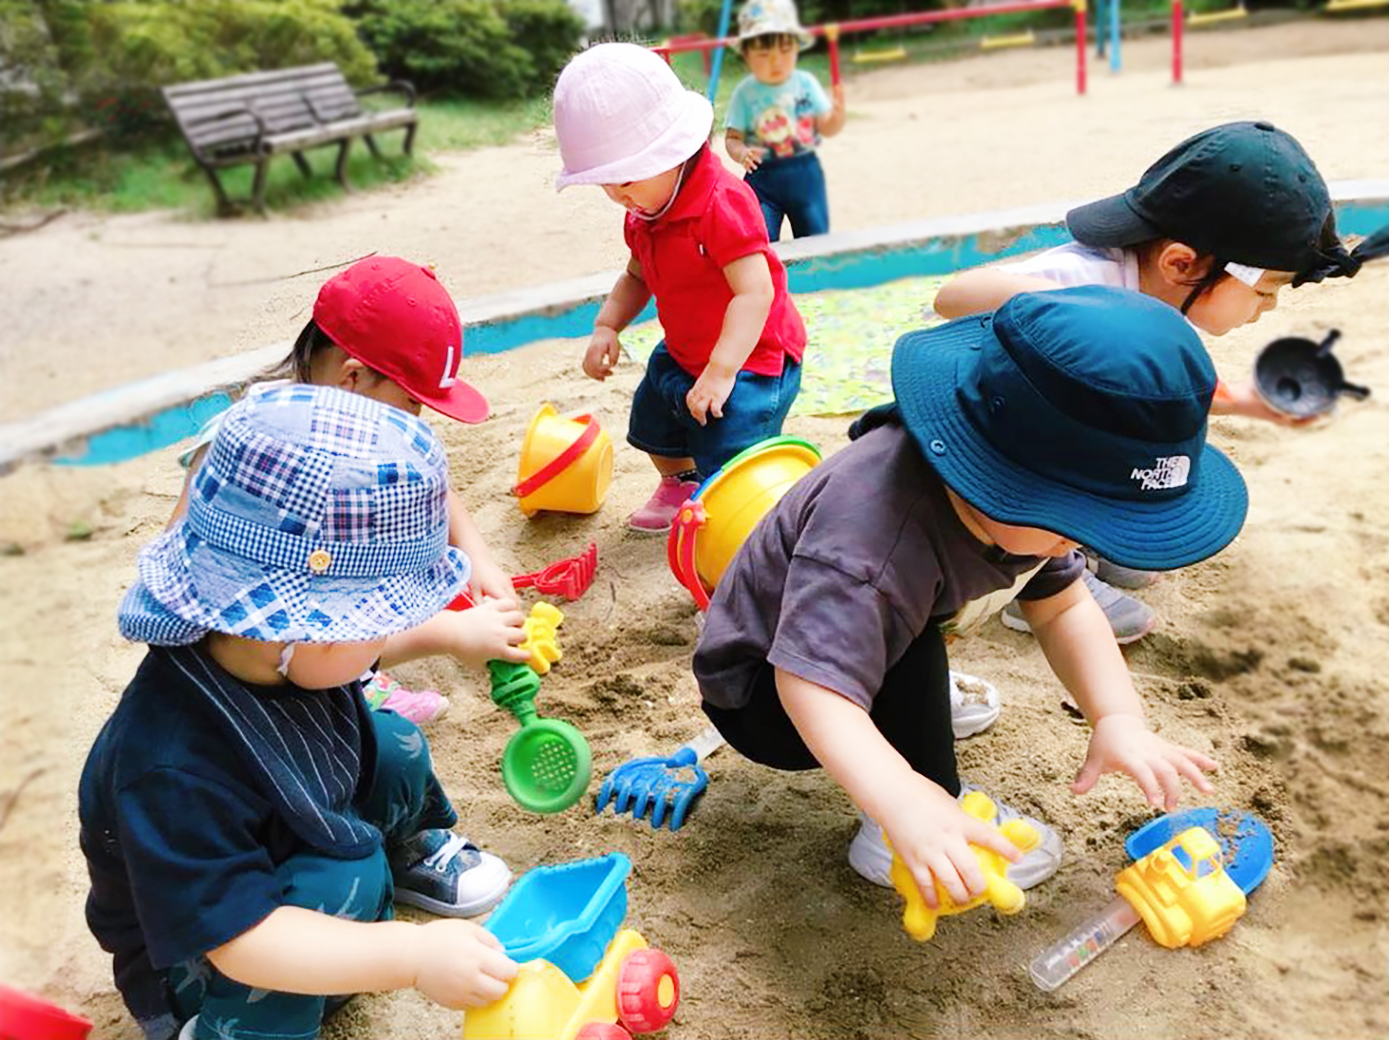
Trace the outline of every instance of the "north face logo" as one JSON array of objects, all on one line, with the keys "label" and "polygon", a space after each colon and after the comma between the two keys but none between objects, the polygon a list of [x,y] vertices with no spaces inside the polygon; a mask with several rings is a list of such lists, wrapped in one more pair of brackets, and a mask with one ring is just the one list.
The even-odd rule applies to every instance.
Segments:
[{"label": "north face logo", "polygon": [[1157,458],[1152,468],[1134,468],[1131,474],[1131,479],[1140,482],[1140,490],[1144,491],[1169,489],[1182,487],[1187,484],[1191,465],[1190,457],[1185,454]]}]

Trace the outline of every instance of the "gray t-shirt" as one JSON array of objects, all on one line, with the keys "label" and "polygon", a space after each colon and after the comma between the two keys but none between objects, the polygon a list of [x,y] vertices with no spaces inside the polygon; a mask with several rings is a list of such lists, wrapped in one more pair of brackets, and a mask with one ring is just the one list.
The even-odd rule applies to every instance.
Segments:
[{"label": "gray t-shirt", "polygon": [[748,704],[758,672],[769,664],[835,691],[868,710],[887,673],[931,622],[955,632],[963,619],[980,620],[1012,598],[1042,599],[1062,591],[1079,577],[1085,563],[1079,551],[1058,559],[1011,555],[979,541],[962,524],[946,496],[945,485],[898,422],[890,422],[867,433],[805,475],[753,531],[719,582],[693,659],[694,671],[704,698],[719,708],[736,709]]}]

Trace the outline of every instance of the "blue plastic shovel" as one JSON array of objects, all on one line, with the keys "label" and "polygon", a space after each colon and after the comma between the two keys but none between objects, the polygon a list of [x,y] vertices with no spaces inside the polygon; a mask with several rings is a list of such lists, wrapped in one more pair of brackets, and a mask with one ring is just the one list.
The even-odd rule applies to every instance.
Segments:
[{"label": "blue plastic shovel", "polygon": [[698,763],[724,744],[724,739],[715,727],[709,725],[697,736],[668,757],[655,756],[632,759],[617,768],[605,778],[596,797],[595,810],[599,814],[612,801],[616,815],[630,811],[634,819],[641,819],[649,813],[652,829],[659,829],[668,818],[671,831],[679,829],[708,783],[707,773]]}]

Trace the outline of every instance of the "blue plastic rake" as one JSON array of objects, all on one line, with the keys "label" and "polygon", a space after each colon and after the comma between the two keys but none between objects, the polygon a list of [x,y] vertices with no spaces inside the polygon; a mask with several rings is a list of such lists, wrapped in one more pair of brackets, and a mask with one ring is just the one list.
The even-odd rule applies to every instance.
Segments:
[{"label": "blue plastic rake", "polygon": [[630,811],[634,820],[649,816],[652,828],[658,829],[668,821],[670,830],[679,830],[696,801],[708,784],[708,775],[699,763],[724,744],[724,739],[715,727],[709,726],[669,757],[654,756],[632,759],[617,768],[605,778],[596,797],[595,811],[600,814],[609,803],[613,803],[615,815]]}]

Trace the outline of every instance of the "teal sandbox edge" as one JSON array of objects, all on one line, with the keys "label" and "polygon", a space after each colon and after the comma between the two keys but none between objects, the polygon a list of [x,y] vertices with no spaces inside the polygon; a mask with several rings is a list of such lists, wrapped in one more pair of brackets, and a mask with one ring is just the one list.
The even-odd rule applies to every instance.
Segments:
[{"label": "teal sandbox edge", "polygon": [[[1070,240],[1063,223],[1066,204],[841,233],[784,243],[777,247],[787,266],[789,286],[794,293],[867,288],[906,278],[943,274],[1058,245]],[[87,400],[101,399],[106,405],[143,384],[112,389],[25,422],[0,428],[0,475],[27,459],[40,458],[68,465],[100,465],[125,461],[189,438],[211,417],[228,406],[232,396],[266,364],[265,348],[246,358],[245,371],[227,378],[225,360],[216,379],[197,379],[202,366],[156,379],[179,379],[192,388],[185,399],[171,406],[143,411],[133,403],[128,416],[86,429],[73,429],[53,417],[82,414]],[[587,336],[613,276],[601,275],[475,301],[465,309],[467,353],[497,354],[543,340]],[[1341,182],[1331,185],[1341,235],[1365,235],[1389,223],[1389,180]],[[637,322],[654,318],[654,307],[648,306]],[[61,439],[47,433],[63,428]]]}]

